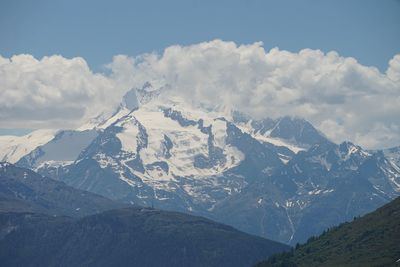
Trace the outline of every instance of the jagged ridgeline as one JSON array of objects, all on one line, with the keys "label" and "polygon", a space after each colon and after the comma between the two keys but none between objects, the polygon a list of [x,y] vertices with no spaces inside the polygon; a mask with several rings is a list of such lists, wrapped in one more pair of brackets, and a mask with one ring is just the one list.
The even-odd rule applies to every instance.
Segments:
[{"label": "jagged ridgeline", "polygon": [[169,90],[167,85],[154,86],[147,82],[143,87],[128,92],[118,107],[109,115],[102,113],[75,130],[53,132],[49,131],[34,132],[27,136],[10,140],[0,153],[2,158],[64,182],[73,187],[102,195],[116,201],[201,215],[233,226],[243,231],[291,244],[306,241],[310,236],[317,235],[327,228],[376,209],[400,194],[399,148],[381,151],[369,151],[349,142],[336,144],[328,139],[310,123],[300,118],[290,117],[255,119],[236,111],[194,106],[175,96],[162,97]]}]

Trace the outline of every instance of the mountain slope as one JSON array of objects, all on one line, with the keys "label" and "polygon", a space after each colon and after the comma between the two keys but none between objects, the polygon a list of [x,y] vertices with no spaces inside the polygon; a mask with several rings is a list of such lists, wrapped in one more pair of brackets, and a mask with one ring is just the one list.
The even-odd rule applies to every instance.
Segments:
[{"label": "mountain slope", "polygon": [[[141,108],[121,117],[101,132],[80,155],[74,164],[68,167],[68,172],[58,178],[75,187],[104,195],[110,198],[149,206],[152,203],[158,207],[182,211],[195,211],[201,214],[211,208],[213,204],[219,200],[239,191],[250,181],[283,165],[278,155],[266,145],[253,138],[249,134],[241,132],[237,127],[225,119],[203,111],[186,109],[182,112],[155,102]],[[244,160],[244,152],[247,156]]]},{"label": "mountain slope", "polygon": [[396,185],[400,177],[385,174],[396,173],[392,166],[380,152],[371,154],[348,142],[338,145],[332,143],[316,144],[306,151],[299,152],[285,165],[270,175],[249,185],[238,194],[233,195],[217,204],[213,210],[213,215],[221,222],[230,223],[239,229],[247,232],[275,238],[279,236],[279,240],[293,244],[305,242],[310,236],[319,235],[324,229],[367,213],[383,205],[399,195],[399,189]]},{"label": "mountain slope", "polygon": [[91,130],[77,131],[67,130],[65,131],[60,131],[48,142],[35,148],[35,149],[25,156],[18,163],[18,165],[38,170],[45,168],[48,168],[68,165],[74,162],[84,148],[85,149],[98,134],[97,130]]},{"label": "mountain slope", "polygon": [[5,161],[12,163],[16,162],[39,146],[45,144],[54,138],[56,131],[54,130],[38,130],[23,136],[0,136],[0,162]]},{"label": "mountain slope", "polygon": [[40,175],[30,170],[18,167],[9,163],[0,163],[0,212],[14,211],[23,212],[38,212],[53,215],[66,215],[79,217],[100,212],[102,211],[127,206],[124,204],[118,203],[98,195],[70,187],[63,183]]},{"label": "mountain slope", "polygon": [[383,152],[387,159],[391,161],[394,165],[400,166],[400,146],[399,146],[383,150]]},{"label": "mountain slope", "polygon": [[28,168],[77,188],[95,193],[117,201],[144,206],[154,206],[158,208],[192,213],[225,223],[247,232],[291,244],[306,241],[309,236],[317,235],[327,228],[371,211],[400,195],[400,168],[396,160],[400,154],[398,149],[379,151],[367,151],[349,142],[334,144],[304,119],[291,117],[255,119],[235,111],[220,109],[210,109],[205,106],[193,106],[189,101],[168,95],[168,86],[155,87],[147,82],[142,88],[129,91],[112,114],[101,114],[74,131],[60,131],[53,140],[38,147],[20,159],[17,164]]},{"label": "mountain slope", "polygon": [[373,212],[355,220],[349,223],[344,223],[339,226],[332,229],[316,238],[311,238],[306,244],[301,245],[292,252],[274,256],[265,262],[255,265],[259,267],[298,266],[398,266],[400,262],[400,198],[398,198]]},{"label": "mountain slope", "polygon": [[0,261],[4,267],[9,266],[181,266],[248,266],[271,254],[288,250],[285,245],[239,232],[231,227],[219,224],[203,218],[191,216],[179,213],[142,208],[129,208],[127,209],[114,210],[78,219],[73,219],[66,217],[56,217],[27,213],[0,213]]}]

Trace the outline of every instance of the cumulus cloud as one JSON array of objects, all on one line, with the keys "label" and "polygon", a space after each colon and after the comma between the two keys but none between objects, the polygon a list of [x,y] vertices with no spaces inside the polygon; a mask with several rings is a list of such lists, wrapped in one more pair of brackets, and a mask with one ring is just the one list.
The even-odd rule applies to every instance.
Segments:
[{"label": "cumulus cloud", "polygon": [[39,60],[29,55],[15,55],[9,59],[0,56],[0,128],[16,127],[33,128],[50,128],[72,127],[78,124],[83,117],[94,115],[96,111],[109,106],[115,99],[113,92],[119,88],[112,79],[100,74],[94,74],[89,68],[84,59],[80,58],[67,59],[57,55],[43,58]]},{"label": "cumulus cloud", "polygon": [[[324,53],[318,50],[304,49],[297,53],[293,53],[275,48],[266,52],[260,43],[239,46],[232,42],[215,40],[189,46],[173,46],[166,49],[162,55],[149,54],[134,58],[116,57],[109,68],[115,69],[124,65],[130,78],[131,84],[140,84],[147,80],[162,79],[171,86],[171,92],[184,97],[196,105],[234,109],[247,113],[257,118],[289,115],[302,117],[307,119],[334,141],[350,140],[369,148],[388,147],[400,144],[400,71],[400,55],[396,55],[390,62],[386,73],[381,73],[377,68],[363,66],[353,58],[342,57],[336,52]],[[121,73],[120,69],[114,73]]]},{"label": "cumulus cloud", "polygon": [[389,67],[387,71],[387,76],[391,79],[396,82],[400,82],[400,54],[395,56],[389,62]]},{"label": "cumulus cloud", "polygon": [[[65,59],[61,57],[49,57],[38,61],[28,56],[19,56],[8,59],[0,58],[0,75],[8,77],[0,80],[13,90],[7,89],[1,84],[1,101],[8,102],[8,114],[25,107],[20,103],[27,103],[31,98],[34,105],[30,109],[38,111],[57,106],[53,115],[55,120],[60,113],[68,113],[72,122],[79,117],[98,112],[100,106],[113,106],[126,88],[140,86],[147,81],[162,81],[170,86],[168,93],[183,97],[194,105],[200,105],[214,108],[239,110],[257,118],[289,115],[303,117],[311,122],[333,140],[337,142],[349,140],[369,148],[388,147],[400,144],[400,73],[400,55],[395,56],[390,62],[386,73],[381,73],[378,69],[361,65],[353,58],[342,57],[336,52],[324,53],[318,50],[304,49],[297,53],[293,53],[275,48],[265,52],[261,42],[248,45],[238,45],[232,42],[216,40],[188,46],[173,46],[166,48],[162,54],[146,54],[135,57],[117,55],[107,67],[112,71],[109,75],[95,74],[90,71],[83,59]],[[53,60],[58,67],[51,66],[46,62]],[[26,65],[17,62],[21,61],[27,61]],[[2,116],[5,111],[0,108]],[[33,96],[39,92],[38,98]]]}]

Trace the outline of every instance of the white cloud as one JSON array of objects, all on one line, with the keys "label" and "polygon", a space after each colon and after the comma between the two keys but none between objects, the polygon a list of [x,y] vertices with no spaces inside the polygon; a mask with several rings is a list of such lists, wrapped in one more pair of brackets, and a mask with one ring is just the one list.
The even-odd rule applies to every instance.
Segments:
[{"label": "white cloud", "polygon": [[202,103],[212,106],[226,106],[246,112],[256,117],[276,117],[284,115],[293,115],[303,117],[309,120],[335,141],[350,140],[370,148],[391,146],[400,144],[400,75],[400,54],[391,59],[387,73],[380,73],[378,69],[361,65],[353,58],[343,58],[335,52],[324,53],[318,50],[305,49],[296,54],[274,48],[268,52],[264,51],[261,43],[238,46],[234,43],[217,40],[189,46],[173,46],[166,49],[162,55],[144,55],[130,60],[131,83],[138,84],[150,79],[162,79],[171,85],[173,92],[185,97],[196,104]]},{"label": "white cloud", "polygon": [[[28,56],[17,56],[9,60],[0,57],[0,101],[8,102],[7,110],[11,117],[12,111],[19,110],[32,98],[34,104],[31,110],[37,110],[57,107],[53,117],[70,112],[71,121],[77,120],[83,113],[92,114],[101,105],[111,106],[117,102],[123,91],[132,86],[140,86],[148,80],[161,80],[169,84],[171,88],[170,93],[182,96],[197,105],[201,104],[213,107],[237,109],[259,118],[292,115],[306,118],[335,141],[350,140],[369,148],[393,146],[400,144],[400,77],[400,55],[395,56],[390,62],[386,73],[381,73],[378,69],[361,65],[355,59],[341,57],[335,52],[324,53],[318,50],[305,49],[297,53],[293,53],[275,48],[267,52],[263,48],[261,43],[239,46],[232,42],[216,40],[188,46],[173,46],[166,48],[162,55],[146,54],[136,57],[116,56],[108,66],[113,72],[109,75],[92,74],[83,59],[65,59],[61,57],[49,57],[38,61]],[[5,89],[3,82],[13,90]],[[19,115],[13,115],[17,121]],[[2,116],[4,109],[0,108]]]},{"label": "white cloud", "polygon": [[389,63],[389,67],[387,71],[387,76],[394,81],[399,82],[400,82],[400,54],[398,54],[391,59]]},{"label": "white cloud", "polygon": [[112,91],[117,88],[114,81],[102,75],[93,73],[89,68],[84,59],[80,58],[67,59],[60,56],[43,57],[40,61],[29,55],[17,55],[8,59],[0,56],[0,127],[4,128],[9,127],[37,128],[44,127],[73,127],[84,116],[94,115],[95,110],[101,109],[116,100]]}]

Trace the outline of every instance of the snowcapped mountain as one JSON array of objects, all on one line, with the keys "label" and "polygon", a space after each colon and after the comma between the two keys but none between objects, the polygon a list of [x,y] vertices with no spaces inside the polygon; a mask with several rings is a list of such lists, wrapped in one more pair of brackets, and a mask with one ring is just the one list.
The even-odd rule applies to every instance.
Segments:
[{"label": "snowcapped mountain", "polygon": [[93,129],[91,130],[76,131],[70,130],[64,130],[58,131],[50,141],[37,147],[18,161],[18,166],[29,168],[41,172],[41,174],[53,177],[58,175],[59,171],[63,169],[63,167],[73,164],[83,149],[87,147],[94,138],[98,135],[98,131]]},{"label": "snowcapped mountain", "polygon": [[[61,178],[56,176],[74,186],[127,201],[145,205],[153,204],[165,208],[187,211],[207,211],[219,200],[239,191],[247,184],[245,175],[247,170],[242,168],[243,162],[257,162],[256,168],[264,172],[270,172],[283,165],[278,156],[265,144],[258,141],[242,131],[218,113],[195,110],[174,99],[167,104],[154,98],[150,103],[149,97],[142,97],[145,101],[140,108],[133,108],[129,113],[123,103],[112,117],[116,120],[111,124],[109,119],[92,128],[99,129],[104,125],[109,124],[78,157]],[[250,160],[245,160],[244,150]],[[248,145],[255,147],[252,152]],[[86,171],[82,178],[82,170]],[[114,189],[110,190],[110,183]]]},{"label": "snowcapped mountain", "polygon": [[[232,225],[244,231],[288,243],[300,242],[330,226],[373,210],[400,194],[400,169],[398,163],[399,150],[381,151],[367,151],[349,142],[334,144],[308,122],[300,118],[290,117],[256,120],[238,112],[195,107],[183,100],[168,94],[168,86],[154,86],[147,82],[142,88],[128,92],[112,115],[101,114],[75,130],[60,131],[19,155],[18,165],[36,170],[43,175],[47,175],[80,189],[91,191],[116,200],[166,209],[196,213]],[[10,145],[4,140],[8,147],[2,151],[6,155],[11,155]]]},{"label": "snowcapped mountain", "polygon": [[396,146],[398,147],[395,147],[383,150],[383,152],[387,159],[391,161],[394,165],[400,166],[400,146]]},{"label": "snowcapped mountain", "polygon": [[17,162],[21,158],[29,153],[37,147],[45,144],[55,137],[56,130],[38,130],[24,136],[0,136],[0,161],[5,161],[13,163]]},{"label": "snowcapped mountain", "polygon": [[318,234],[329,227],[350,220],[354,217],[368,212],[373,209],[381,206],[400,194],[399,183],[400,179],[398,167],[394,166],[379,152],[372,154],[349,142],[345,142],[339,145],[327,142],[312,146],[309,150],[300,152],[293,157],[287,164],[263,180],[251,184],[239,194],[234,195],[217,204],[214,209],[214,216],[221,221],[230,222],[239,228],[250,233],[268,236],[293,244],[306,241],[310,237]]}]

